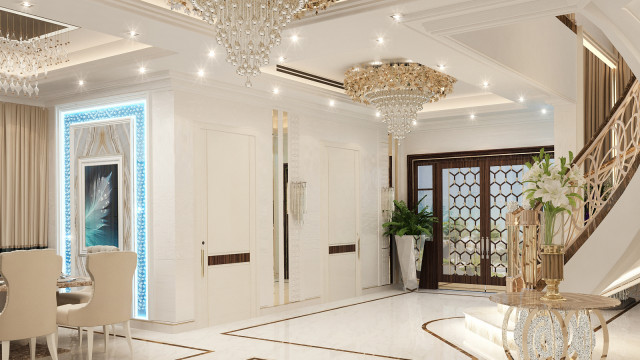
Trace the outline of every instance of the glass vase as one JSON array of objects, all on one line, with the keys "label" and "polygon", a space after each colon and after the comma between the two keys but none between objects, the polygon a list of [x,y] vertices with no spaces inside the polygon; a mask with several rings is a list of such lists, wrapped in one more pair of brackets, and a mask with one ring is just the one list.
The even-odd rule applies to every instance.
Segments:
[{"label": "glass vase", "polygon": [[541,236],[541,275],[547,286],[546,291],[542,299],[550,301],[561,301],[566,299],[560,295],[559,286],[563,280],[564,258],[564,212],[556,213],[550,210],[548,205],[544,205],[541,219],[541,228],[540,232]]}]

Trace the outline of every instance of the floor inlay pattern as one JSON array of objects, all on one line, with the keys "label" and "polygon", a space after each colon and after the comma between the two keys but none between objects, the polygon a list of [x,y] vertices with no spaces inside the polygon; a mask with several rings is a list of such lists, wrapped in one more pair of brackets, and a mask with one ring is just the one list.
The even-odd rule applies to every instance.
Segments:
[{"label": "floor inlay pattern", "polygon": [[452,317],[432,320],[423,324],[422,327],[423,330],[432,335],[438,339],[467,356],[473,360],[478,360],[478,358],[470,354],[461,348],[432,331],[428,329],[428,325],[435,322],[453,319],[463,319],[465,316],[459,316],[457,317]]}]

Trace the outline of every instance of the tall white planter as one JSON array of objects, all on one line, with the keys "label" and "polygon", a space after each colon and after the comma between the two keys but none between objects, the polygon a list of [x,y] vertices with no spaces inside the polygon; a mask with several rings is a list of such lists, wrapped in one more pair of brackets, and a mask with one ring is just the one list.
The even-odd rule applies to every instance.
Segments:
[{"label": "tall white planter", "polygon": [[416,260],[414,248],[415,242],[414,236],[410,235],[403,236],[394,236],[396,244],[403,283],[405,290],[415,290],[418,286],[418,281],[416,271]]}]

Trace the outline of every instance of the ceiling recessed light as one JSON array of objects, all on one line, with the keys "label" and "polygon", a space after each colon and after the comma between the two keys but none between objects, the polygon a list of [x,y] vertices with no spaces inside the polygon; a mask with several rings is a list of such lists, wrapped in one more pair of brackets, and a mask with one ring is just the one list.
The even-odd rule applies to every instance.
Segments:
[{"label": "ceiling recessed light", "polygon": [[286,57],[282,56],[281,55],[278,59],[279,64],[280,63],[284,63],[286,61]]},{"label": "ceiling recessed light", "polygon": [[85,83],[85,81],[83,80],[79,80],[78,83],[79,86],[83,86]]},{"label": "ceiling recessed light", "polygon": [[335,100],[330,100],[329,103],[330,106],[333,107],[335,106]]},{"label": "ceiling recessed light", "polygon": [[545,108],[541,109],[541,113],[544,115],[545,114],[547,114],[547,110],[548,109]]},{"label": "ceiling recessed light", "polygon": [[375,116],[379,118],[380,116],[381,118],[381,112],[379,111],[377,111],[375,115]]},{"label": "ceiling recessed light", "polygon": [[525,99],[524,96],[520,96],[518,99],[518,100],[520,103],[524,103]]},{"label": "ceiling recessed light", "polygon": [[485,80],[482,84],[483,88],[488,88],[490,84],[489,83],[489,82]]},{"label": "ceiling recessed light", "polygon": [[275,93],[276,95],[279,94],[279,88],[275,87],[274,87],[272,91],[274,95]]},{"label": "ceiling recessed light", "polygon": [[199,77],[204,77],[205,73],[203,69],[199,69],[197,74],[198,74]]},{"label": "ceiling recessed light", "polygon": [[139,73],[142,74],[146,73],[147,69],[144,66],[140,66],[138,70]]},{"label": "ceiling recessed light", "polygon": [[293,34],[295,35],[292,35],[290,39],[292,40],[290,41],[296,42],[300,39],[299,38],[297,34]]},{"label": "ceiling recessed light", "polygon": [[473,120],[476,118],[476,115],[472,113],[471,115],[470,113],[470,119]]},{"label": "ceiling recessed light", "polygon": [[130,38],[134,38],[138,36],[140,34],[138,33],[134,30],[131,30],[127,32],[127,33],[129,37]]},{"label": "ceiling recessed light", "polygon": [[31,7],[34,5],[30,2],[28,1],[24,1],[20,4],[24,7]]},{"label": "ceiling recessed light", "polygon": [[393,14],[391,17],[394,21],[399,22],[401,21],[403,17],[402,14],[396,13],[398,14]]},{"label": "ceiling recessed light", "polygon": [[383,37],[379,37],[375,40],[380,44],[384,43],[384,39]]},{"label": "ceiling recessed light", "polygon": [[372,64],[370,65],[377,66],[382,65],[382,62],[380,61],[374,61],[370,63]]},{"label": "ceiling recessed light", "polygon": [[215,51],[213,50],[209,50],[208,55],[209,58],[211,58],[215,57]]},{"label": "ceiling recessed light", "polygon": [[446,65],[444,64],[438,64],[437,66],[440,71],[444,71],[446,69]]},{"label": "ceiling recessed light", "polygon": [[410,123],[414,126],[418,125],[417,124],[417,121],[416,120],[412,120],[412,123]]}]

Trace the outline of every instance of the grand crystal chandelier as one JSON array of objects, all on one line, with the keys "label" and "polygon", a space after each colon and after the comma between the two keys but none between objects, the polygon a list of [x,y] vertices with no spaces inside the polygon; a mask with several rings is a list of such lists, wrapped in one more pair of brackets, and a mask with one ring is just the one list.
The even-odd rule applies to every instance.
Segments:
[{"label": "grand crystal chandelier", "polygon": [[374,65],[362,67],[356,66],[348,70],[345,75],[344,85],[346,92],[355,102],[374,105],[380,113],[381,117],[388,127],[388,132],[396,139],[400,140],[405,138],[417,121],[417,114],[422,108],[425,103],[435,102],[451,93],[456,79],[423,65],[416,63],[389,63],[391,64]]},{"label": "grand crystal chandelier", "polygon": [[226,60],[234,66],[238,75],[247,77],[246,86],[251,87],[250,77],[260,75],[260,67],[269,64],[269,56],[272,48],[279,45],[281,41],[281,33],[288,23],[301,11],[306,8],[308,0],[167,0],[172,10],[180,10],[200,17],[215,28],[216,39],[219,44],[225,47],[227,54]]},{"label": "grand crystal chandelier", "polygon": [[67,47],[69,43],[60,32],[61,26],[45,23],[40,20],[17,14],[13,14],[11,18],[6,13],[0,12],[0,89],[7,95],[13,95],[38,96],[39,92],[38,83],[38,76],[42,73],[46,76],[49,68],[68,61]]}]

